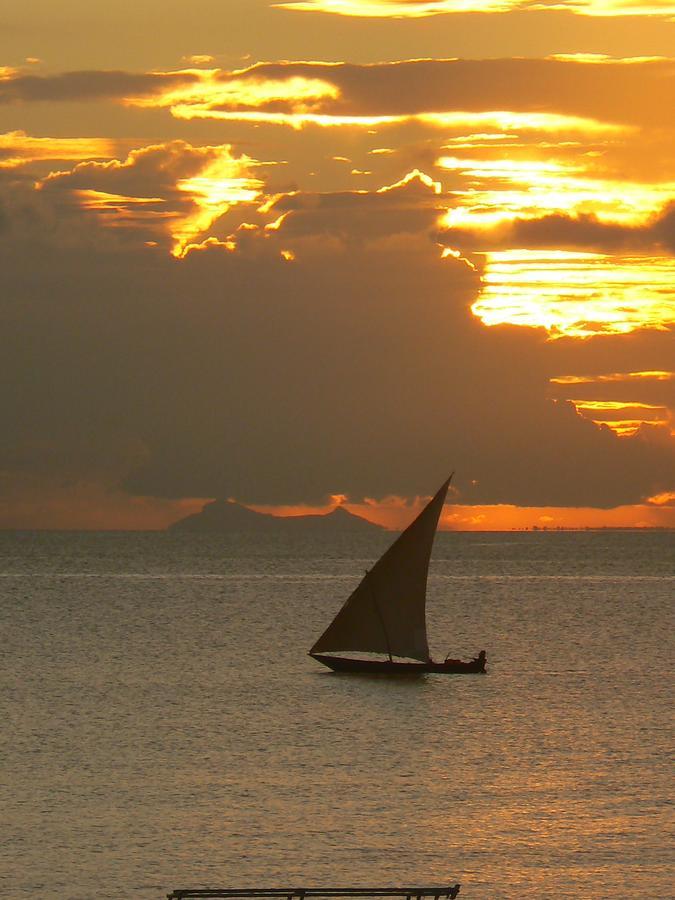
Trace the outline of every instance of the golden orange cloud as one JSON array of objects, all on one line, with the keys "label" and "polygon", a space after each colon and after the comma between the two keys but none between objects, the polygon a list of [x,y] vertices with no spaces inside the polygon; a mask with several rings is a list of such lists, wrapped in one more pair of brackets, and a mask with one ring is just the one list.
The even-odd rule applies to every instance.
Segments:
[{"label": "golden orange cloud", "polygon": [[[572,403],[579,414],[599,425],[605,425],[621,437],[633,437],[645,426],[659,428],[664,435],[675,436],[675,403],[671,402],[672,391],[657,390],[666,383],[675,381],[675,372],[657,370],[593,375],[567,375],[554,377],[549,380],[554,393]],[[653,397],[661,402],[647,402],[642,398],[646,395],[651,401]]]},{"label": "golden orange cloud", "polygon": [[337,99],[340,94],[339,88],[329,81],[316,77],[306,77],[289,73],[288,77],[276,78],[259,75],[254,68],[231,72],[229,78],[223,80],[220,69],[195,69],[169,73],[155,73],[159,75],[189,75],[195,79],[194,83],[170,88],[156,96],[129,97],[125,101],[127,105],[145,108],[169,108],[177,118],[228,118],[223,113],[239,111],[244,120],[259,121],[275,121],[276,112],[269,110],[270,120],[265,119],[263,115],[255,112],[259,108],[280,104],[288,109],[282,115],[293,117],[311,116],[320,106],[323,101]]},{"label": "golden orange cloud", "polygon": [[596,400],[590,400],[570,399],[577,411],[599,425],[605,424],[620,436],[634,436],[644,424],[660,426],[670,426],[670,418],[667,407],[648,403]]},{"label": "golden orange cloud", "polygon": [[675,505],[675,491],[668,491],[653,496],[649,498],[649,502],[654,505],[660,506],[663,505]]},{"label": "golden orange cloud", "polygon": [[[100,91],[119,91],[111,98],[139,108],[167,108],[178,119],[200,118],[285,125],[297,128],[306,125],[371,127],[413,122],[446,129],[464,126],[560,132],[618,133],[622,127],[648,123],[654,127],[669,126],[662,113],[673,103],[673,60],[665,58],[612,58],[569,55],[536,59],[415,59],[369,65],[292,61],[257,63],[242,69],[197,68],[118,77],[119,86],[100,77]],[[35,99],[36,86],[21,78],[7,81],[6,98]],[[74,92],[82,87],[80,73],[69,73],[68,89]],[[39,87],[43,94],[66,89],[54,79]]]},{"label": "golden orange cloud", "polygon": [[573,251],[513,250],[486,252],[481,294],[471,310],[487,326],[507,324],[546,328],[552,338],[567,336],[586,338],[599,335],[624,334],[643,328],[664,329],[675,324],[675,260],[671,257],[621,256]]},{"label": "golden orange cloud", "polygon": [[586,0],[504,0],[289,0],[273,4],[280,8],[297,11],[317,12],[356,17],[421,18],[440,14],[477,13],[504,13],[512,11],[557,11],[564,10],[581,15],[605,17],[630,16],[651,16],[669,18],[675,16],[675,4],[666,0]]},{"label": "golden orange cloud", "polygon": [[536,158],[540,151],[536,144],[531,147],[532,159],[508,159],[503,148],[498,158],[475,159],[453,156],[441,156],[436,164],[441,168],[455,173],[467,182],[456,191],[459,204],[449,211],[444,224],[448,227],[489,228],[514,219],[539,218],[552,213],[571,215],[591,214],[599,220],[629,225],[643,224],[664,207],[675,195],[675,181],[651,183],[592,177],[593,159],[574,162],[557,159],[553,154],[544,159]]},{"label": "golden orange cloud", "polygon": [[673,106],[675,91],[673,84],[674,59],[655,57],[608,58],[597,54],[571,54],[540,58],[438,59],[412,59],[363,65],[340,62],[287,61],[256,63],[242,69],[198,68],[144,72],[76,71],[37,76],[8,68],[0,79],[0,104],[105,100],[139,108],[167,108],[178,118],[206,118],[283,124],[297,128],[307,124],[370,127],[416,121],[436,128],[451,128],[472,121],[506,129],[608,131],[615,125],[642,125],[668,129],[673,125],[664,113]]},{"label": "golden orange cloud", "polygon": [[[511,325],[547,329],[551,338],[626,334],[641,329],[663,330],[675,326],[675,258],[654,253],[620,253],[538,249],[464,250],[443,246],[441,255],[462,260],[473,268],[482,259],[482,286],[472,311],[486,326]],[[474,223],[474,216],[494,226],[505,219],[523,217],[522,196],[510,189],[509,178],[532,179],[532,186],[522,194],[535,204],[539,177],[558,176],[563,167],[557,161],[486,161],[484,177],[496,179],[482,207],[463,207],[468,191],[458,187],[444,195],[440,182],[416,169],[393,184],[371,191],[318,195],[299,192],[274,196],[258,207],[258,212],[274,217],[265,227],[267,233],[277,232],[286,241],[313,233],[343,232],[350,227],[363,229],[363,237],[374,236],[377,230],[395,225],[402,232],[433,227],[434,220],[443,228],[453,225],[442,237],[449,245],[455,228]],[[652,208],[636,199],[646,197],[656,208],[669,194],[664,186],[644,185],[632,195],[629,184],[622,198],[618,182],[610,192],[595,184],[583,202],[590,206],[593,195],[609,220],[613,203],[615,220],[631,234],[632,222],[649,221]],[[542,192],[542,205],[563,204],[564,184],[554,193]],[[480,167],[470,161],[467,178],[476,183]],[[382,206],[377,199],[390,193],[396,205]],[[472,234],[473,247],[480,246],[481,228]],[[576,184],[567,205],[580,200]],[[636,427],[636,417],[625,424],[625,434]],[[644,421],[659,417],[646,415]]]},{"label": "golden orange cloud", "polygon": [[518,0],[415,0],[411,2],[407,0],[290,0],[290,2],[274,3],[276,7],[297,11],[320,12],[356,17],[366,17],[421,18],[443,13],[482,12],[505,12],[519,5]]},{"label": "golden orange cloud", "polygon": [[66,160],[107,159],[114,156],[117,151],[117,142],[103,138],[83,138],[79,137],[69,138],[33,137],[22,131],[18,130],[0,134],[0,168],[13,168],[39,160],[51,160],[55,161]]},{"label": "golden orange cloud", "polygon": [[214,57],[208,54],[194,54],[182,58],[184,61],[189,63],[194,66],[206,65],[210,64],[214,62]]},{"label": "golden orange cloud", "polygon": [[[358,214],[363,228],[382,228],[391,218],[395,208],[375,201],[389,194],[395,203],[399,226],[403,231],[427,229],[435,220],[452,235],[453,229],[474,228],[479,233],[509,220],[533,219],[552,212],[581,213],[592,210],[598,219],[632,226],[644,221],[675,192],[675,184],[630,184],[589,178],[585,173],[586,164],[557,159],[505,159],[501,153],[484,158],[444,156],[438,161],[442,172],[450,172],[457,181],[452,192],[444,195],[440,182],[416,169],[397,181],[376,190],[335,196],[338,207],[333,208],[329,195],[305,198],[299,193],[264,198],[262,182],[251,174],[257,161],[233,154],[229,145],[193,147],[181,141],[134,150],[124,160],[82,162],[71,171],[51,173],[38,186],[68,188],[83,210],[99,214],[107,227],[136,230],[149,242],[168,234],[173,240],[172,254],[180,257],[210,237],[211,226],[233,206],[258,203],[258,215],[271,211],[275,219],[264,227],[268,235],[278,231],[283,242],[277,251],[288,261],[293,261],[296,251],[287,238],[310,232],[322,220],[322,231],[349,212],[344,201],[350,200],[352,228]],[[622,334],[642,328],[663,329],[675,324],[675,260],[668,256],[615,254],[566,250],[535,250],[527,248],[482,251],[479,244],[474,252],[484,259],[481,293],[471,310],[486,326],[509,324],[546,329],[552,337],[571,336],[584,338],[601,334]],[[467,254],[446,246],[441,255],[467,259]],[[37,141],[47,154],[57,152],[52,143]],[[14,134],[11,141],[32,144],[33,139]],[[219,243],[226,250],[236,246],[229,238]],[[88,149],[86,143],[72,147],[72,151]],[[111,149],[92,145],[95,150]]]},{"label": "golden orange cloud", "polygon": [[[231,72],[215,69],[192,69],[153,74],[158,78],[165,77],[173,79],[164,90],[158,89],[154,94],[130,95],[123,100],[126,105],[142,108],[166,108],[178,119],[210,119],[283,125],[295,128],[311,125],[326,127],[357,127],[368,128],[412,122],[418,122],[435,128],[480,127],[490,126],[502,129],[546,132],[619,133],[627,127],[588,116],[546,111],[436,109],[437,101],[430,101],[425,109],[424,94],[419,95],[410,111],[396,112],[385,109],[365,112],[357,110],[359,85],[350,85],[355,99],[346,96],[339,80],[346,67],[341,63],[284,63],[266,65],[260,64]],[[397,64],[413,73],[417,60]],[[385,106],[392,106],[392,99],[385,96],[380,99]],[[367,85],[369,72],[364,66],[362,74]],[[395,71],[394,66],[384,64],[380,69]],[[433,62],[453,64],[447,60]],[[180,83],[181,77],[191,80]]]},{"label": "golden orange cloud", "polygon": [[570,385],[604,383],[628,383],[632,382],[643,383],[647,381],[675,381],[675,372],[659,370],[649,370],[623,373],[613,373],[593,375],[572,375],[558,376],[550,379],[551,383],[563,385]]},{"label": "golden orange cloud", "polygon": [[[177,213],[162,209],[165,199],[158,197],[136,197],[89,189],[77,189],[72,191],[72,197],[81,210],[98,214],[105,228],[130,230],[140,232],[145,236],[148,231],[154,231],[162,221],[177,219]],[[144,241],[148,246],[157,245],[157,242]]]},{"label": "golden orange cloud", "polygon": [[261,183],[247,174],[248,168],[253,162],[248,158],[232,158],[228,147],[227,152],[207,163],[203,169],[196,175],[178,180],[176,185],[178,189],[188,195],[196,208],[173,226],[172,233],[175,240],[174,255],[179,256],[184,254],[188,245],[197,237],[207,231],[214,221],[225,213],[231,206],[242,203],[253,203],[260,195]]},{"label": "golden orange cloud", "polygon": [[[474,247],[481,251],[480,231],[493,231],[499,226],[557,215],[571,217],[592,216],[597,223],[636,229],[646,226],[675,196],[675,181],[657,176],[628,179],[621,171],[620,143],[644,144],[645,136],[635,125],[549,110],[425,110],[425,92],[415,95],[416,110],[392,112],[397,103],[394,90],[375,90],[370,67],[350,67],[343,64],[279,63],[260,64],[229,73],[217,69],[186,71],[193,81],[177,84],[154,96],[128,99],[129,104],[166,107],[178,118],[210,118],[285,125],[297,128],[307,125],[371,128],[405,122],[415,122],[441,129],[467,128],[470,136],[448,136],[445,153],[435,163],[447,175],[453,203],[440,223],[443,229],[476,232]],[[487,251],[483,291],[473,310],[487,325],[508,323],[547,328],[551,335],[587,336],[668,327],[673,321],[673,304],[668,287],[674,273],[670,258],[651,255],[585,254],[568,250],[542,258],[522,241],[519,259],[508,255],[514,251]],[[666,97],[670,89],[661,76],[672,71],[672,60],[633,58],[614,61],[598,55],[533,61],[556,80],[571,78],[564,93],[571,104],[585,104],[576,80],[602,74],[601,97],[609,90],[606,74],[623,72],[632,93],[638,88],[633,76],[659,79]],[[448,61],[409,61],[379,68],[393,78],[420,78],[420,66],[436,78],[446,78],[455,63]],[[180,235],[177,247],[183,248],[213,221],[206,196],[190,234]],[[457,68],[463,79],[484,78],[486,73],[479,67]],[[266,226],[269,232],[287,224],[283,215]],[[351,174],[362,177],[372,172],[355,165]],[[555,108],[556,92],[552,89],[548,102]],[[526,141],[518,136],[530,133],[533,139]],[[474,154],[461,154],[473,144]],[[333,159],[348,159],[335,153]]]},{"label": "golden orange cloud", "polygon": [[65,172],[53,172],[36,185],[39,190],[64,191],[84,210],[100,214],[103,226],[145,231],[147,237],[169,236],[173,241],[172,254],[181,257],[192,244],[208,230],[214,221],[235,205],[254,202],[260,195],[261,182],[250,173],[258,162],[246,156],[234,156],[230,144],[195,147],[181,140],[132,150],[124,160],[115,159],[105,162],[84,162]]}]

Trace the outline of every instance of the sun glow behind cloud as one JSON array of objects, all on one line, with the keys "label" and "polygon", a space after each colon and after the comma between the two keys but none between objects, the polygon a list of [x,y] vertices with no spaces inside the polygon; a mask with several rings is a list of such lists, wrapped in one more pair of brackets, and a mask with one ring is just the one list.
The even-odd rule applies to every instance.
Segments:
[{"label": "sun glow behind cloud", "polygon": [[[570,111],[531,109],[457,109],[449,96],[446,109],[437,95],[425,102],[425,94],[417,89],[402,106],[396,95],[377,94],[377,76],[389,72],[414,78],[419,67],[437,64],[447,68],[438,70],[438,77],[444,77],[458,61],[407,60],[397,64],[355,68],[343,63],[293,63],[257,64],[241,70],[207,69],[189,69],[150,73],[156,79],[154,92],[126,96],[122,102],[129,107],[169,109],[174,117],[182,119],[207,119],[284,125],[296,128],[308,125],[366,127],[417,122],[434,128],[447,129],[466,127],[479,129],[488,127],[505,131],[575,132],[600,135],[620,134],[630,130],[629,126]],[[575,64],[570,61],[566,64],[571,70]]]},{"label": "sun glow behind cloud", "polygon": [[50,192],[64,203],[97,215],[103,226],[140,234],[147,246],[172,241],[172,255],[181,257],[195,240],[206,236],[212,224],[234,205],[252,203],[260,197],[262,182],[251,173],[259,163],[247,156],[235,156],[229,144],[195,147],[182,140],[133,149],[124,160],[90,161],[77,164],[71,171],[53,171],[45,178],[35,184],[36,190]]},{"label": "sun glow behind cloud", "polygon": [[604,172],[608,165],[604,153],[575,151],[571,154],[563,142],[542,148],[536,140],[519,146],[517,154],[495,141],[485,143],[482,158],[446,154],[437,160],[439,168],[452,174],[454,204],[441,219],[448,243],[453,244],[453,230],[472,233],[479,254],[483,235],[485,267],[482,292],[471,310],[487,325],[511,324],[545,328],[552,337],[568,336],[585,338],[597,335],[624,334],[641,328],[664,329],[675,323],[675,263],[671,256],[660,255],[655,238],[649,250],[614,252],[587,252],[580,249],[541,250],[522,241],[512,249],[488,249],[510,226],[517,231],[525,223],[557,216],[570,227],[564,237],[555,230],[540,232],[542,242],[574,241],[574,227],[583,233],[582,216],[591,228],[601,231],[602,225],[623,230],[623,239],[629,247],[631,228],[639,247],[640,229],[646,230],[675,197],[675,182],[608,178]]},{"label": "sun glow behind cloud", "polygon": [[541,0],[533,2],[529,0],[412,0],[333,0],[288,0],[274,4],[280,8],[298,11],[319,12],[356,17],[422,18],[435,15],[473,12],[482,13],[501,13],[520,10],[539,11],[567,11],[581,15],[606,17],[627,16],[645,16],[668,17],[675,16],[675,2],[644,2],[640,0]]},{"label": "sun glow behind cloud", "polygon": [[634,383],[643,383],[652,381],[661,382],[675,381],[675,372],[660,370],[647,370],[634,372],[591,375],[568,375],[558,376],[550,379],[552,384],[563,385]]},{"label": "sun glow behind cloud", "polygon": [[[569,132],[579,132],[592,135],[627,133],[634,130],[628,126],[598,120],[594,118],[561,113],[508,110],[428,112],[418,114],[415,118],[424,123],[443,128],[472,127],[492,127],[504,132],[523,131],[553,132],[559,135]],[[493,140],[500,140],[507,136],[489,135]],[[483,133],[482,138],[486,139],[487,135]]]},{"label": "sun glow behind cloud", "polygon": [[290,2],[274,3],[276,7],[298,11],[321,12],[356,17],[366,17],[421,18],[437,14],[452,12],[456,13],[467,12],[506,12],[515,5],[514,0],[425,0],[416,0],[412,3],[406,0],[345,0],[290,0]]},{"label": "sun glow behind cloud", "polygon": [[600,335],[623,334],[642,328],[664,329],[675,324],[675,259],[669,257],[629,256],[617,257],[599,253],[516,249],[485,252],[485,269],[480,297],[471,309],[488,327],[506,323],[531,327],[543,327],[554,337],[568,336],[583,338]]},{"label": "sun glow behind cloud", "polygon": [[[356,83],[345,64],[283,63],[254,65],[231,73],[218,69],[187,71],[193,80],[150,97],[127,98],[129,105],[168,108],[175,118],[287,126],[296,129],[311,126],[376,130],[412,124],[448,133],[435,165],[444,173],[452,204],[439,223],[452,243],[452,229],[476,233],[475,250],[487,252],[483,292],[472,310],[488,325],[508,323],[546,328],[552,336],[587,337],[598,334],[624,333],[640,328],[665,328],[673,321],[669,282],[674,274],[668,259],[658,259],[656,247],[643,256],[585,255],[568,249],[565,260],[550,254],[546,259],[521,258],[518,265],[490,250],[490,240],[481,248],[480,235],[519,221],[535,221],[548,216],[591,217],[595,222],[629,229],[643,227],[675,197],[675,181],[638,176],[631,179],[622,172],[621,148],[643,137],[638,126],[548,110],[425,110],[418,96],[409,112],[392,112],[354,94],[354,86],[366,73],[359,70]],[[204,233],[227,206],[216,184],[192,179],[178,187],[191,193],[198,210],[174,230],[177,256],[200,234]],[[612,64],[643,65],[645,60],[611,60],[599,55],[565,63],[594,70]],[[251,202],[257,185],[243,185],[244,193],[232,194],[235,202]],[[352,175],[376,176],[375,168],[353,165]],[[332,153],[332,160],[352,159],[350,155]],[[234,191],[225,178],[220,187]],[[527,242],[514,245],[528,253]],[[414,72],[415,60],[403,64]]]},{"label": "sun glow behind cloud", "polygon": [[[129,97],[125,100],[126,105],[144,108],[169,108],[177,118],[222,118],[220,113],[228,111],[254,112],[260,108],[278,105],[286,108],[290,114],[304,115],[314,112],[326,101],[338,99],[340,93],[339,88],[328,80],[292,75],[285,78],[271,78],[258,75],[254,69],[230,73],[226,79],[220,69],[195,69],[156,74],[189,75],[195,79],[192,83],[169,89],[154,96]],[[215,115],[208,116],[209,111]]]},{"label": "sun glow behind cloud", "polygon": [[172,253],[177,256],[183,256],[189,243],[207,231],[216,219],[222,215],[234,204],[254,202],[260,195],[262,183],[258,180],[242,174],[242,169],[253,162],[249,159],[233,159],[229,154],[213,161],[197,175],[179,180],[176,187],[190,197],[196,209],[177,223],[171,230],[176,242]]},{"label": "sun glow behind cloud", "polygon": [[466,179],[467,186],[458,188],[459,205],[448,212],[444,221],[445,227],[488,227],[517,218],[535,218],[554,213],[570,215],[591,214],[601,221],[633,225],[645,222],[675,196],[675,182],[657,183],[633,182],[590,177],[587,162],[573,163],[552,158],[516,160],[499,158],[481,160],[443,156],[436,163],[443,169],[454,172]]}]

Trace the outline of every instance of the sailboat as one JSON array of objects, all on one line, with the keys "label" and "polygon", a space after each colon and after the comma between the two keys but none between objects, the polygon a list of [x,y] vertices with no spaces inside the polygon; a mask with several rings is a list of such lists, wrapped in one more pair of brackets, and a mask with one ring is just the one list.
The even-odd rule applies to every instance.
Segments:
[{"label": "sailboat", "polygon": [[[446,673],[452,674],[485,672],[486,651],[469,661],[446,658],[444,662],[434,662],[430,656],[427,636],[425,611],[427,578],[432,547],[440,515],[452,477],[451,475],[417,517],[401,534],[366,574],[327,628],[311,648],[308,655],[337,672],[399,674]],[[355,652],[386,654],[386,659],[362,659],[333,655],[335,652]]]}]

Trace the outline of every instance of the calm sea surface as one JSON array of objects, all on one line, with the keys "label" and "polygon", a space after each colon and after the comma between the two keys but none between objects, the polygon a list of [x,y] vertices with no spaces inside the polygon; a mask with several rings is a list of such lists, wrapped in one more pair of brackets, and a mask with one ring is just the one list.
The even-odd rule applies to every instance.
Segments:
[{"label": "calm sea surface", "polygon": [[0,621],[2,626],[0,895],[4,898],[160,898],[174,887],[304,886],[462,883],[462,898],[673,897],[672,845],[670,659],[675,589],[674,533],[573,533],[443,534],[437,538],[429,581],[429,636],[434,656],[471,656],[486,647],[490,672],[484,676],[430,676],[413,680],[333,675],[305,655],[362,574],[392,539],[391,535],[327,540],[182,536],[163,534],[0,534]]}]

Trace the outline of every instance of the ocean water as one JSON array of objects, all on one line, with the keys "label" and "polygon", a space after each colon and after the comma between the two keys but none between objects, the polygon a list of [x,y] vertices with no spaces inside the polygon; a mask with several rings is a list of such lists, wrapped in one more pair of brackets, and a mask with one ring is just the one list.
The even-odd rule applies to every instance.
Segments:
[{"label": "ocean water", "polygon": [[485,647],[489,672],[484,676],[430,676],[414,679],[332,675],[305,654],[391,535],[325,540],[145,534],[0,534],[0,618],[2,630],[0,892],[3,898],[160,898],[176,887],[462,884],[461,898],[672,897],[671,696],[671,646],[675,581],[675,535],[671,532],[439,534],[430,571],[428,599],[429,636],[434,655],[472,656]]}]

